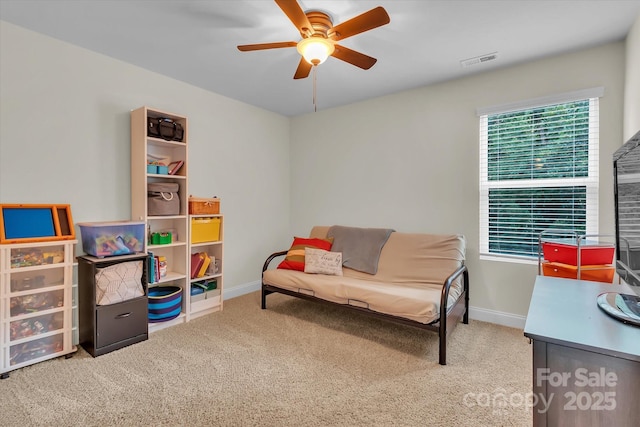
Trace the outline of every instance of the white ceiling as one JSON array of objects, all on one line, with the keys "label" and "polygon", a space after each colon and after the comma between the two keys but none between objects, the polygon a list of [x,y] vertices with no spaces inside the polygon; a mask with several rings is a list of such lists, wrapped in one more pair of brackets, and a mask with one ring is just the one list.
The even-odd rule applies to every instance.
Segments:
[{"label": "white ceiling", "polygon": [[[299,0],[301,8],[328,11],[336,25],[377,6],[384,6],[391,19],[390,24],[343,40],[340,44],[379,59],[373,67],[366,71],[331,57],[317,69],[317,105],[320,110],[557,54],[624,39],[640,11],[640,0],[615,1],[507,0],[498,1],[462,0]],[[312,112],[313,77],[297,80],[292,79],[300,58],[295,48],[245,52],[238,51],[236,45],[299,40],[300,34],[274,1],[268,0],[155,0],[0,0],[0,19],[247,103],[289,116]],[[498,60],[467,68],[462,68],[459,61],[498,51]]]}]

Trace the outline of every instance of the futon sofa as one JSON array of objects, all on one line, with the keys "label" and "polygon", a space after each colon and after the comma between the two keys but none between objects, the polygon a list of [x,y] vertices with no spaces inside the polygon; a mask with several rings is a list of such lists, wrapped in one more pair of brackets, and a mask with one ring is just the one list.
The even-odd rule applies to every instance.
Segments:
[{"label": "futon sofa", "polygon": [[[389,234],[380,251],[375,274],[367,273],[342,266],[339,275],[313,274],[293,269],[273,268],[272,261],[291,253],[293,249],[273,253],[265,261],[262,272],[262,288],[261,301],[262,309],[266,309],[266,297],[273,292],[340,306],[392,321],[438,332],[439,336],[439,364],[446,365],[446,339],[460,320],[467,325],[469,306],[469,281],[468,270],[464,264],[466,244],[464,236],[393,232]],[[316,226],[311,231],[309,239],[333,239],[327,236],[332,231],[332,227]]]}]

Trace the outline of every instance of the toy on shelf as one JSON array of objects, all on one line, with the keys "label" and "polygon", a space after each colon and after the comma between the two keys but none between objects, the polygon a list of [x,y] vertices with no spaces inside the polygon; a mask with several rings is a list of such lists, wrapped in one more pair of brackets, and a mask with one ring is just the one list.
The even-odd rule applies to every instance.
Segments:
[{"label": "toy on shelf", "polygon": [[0,204],[0,244],[9,244],[64,240],[75,240],[75,235],[70,205],[66,204]]}]

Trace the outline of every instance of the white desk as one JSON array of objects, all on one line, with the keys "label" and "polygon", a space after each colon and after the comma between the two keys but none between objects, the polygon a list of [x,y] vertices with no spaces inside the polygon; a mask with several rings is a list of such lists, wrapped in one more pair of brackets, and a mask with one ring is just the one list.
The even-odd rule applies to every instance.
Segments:
[{"label": "white desk", "polygon": [[533,414],[534,426],[634,426],[640,424],[640,327],[624,324],[607,315],[596,304],[596,296],[603,292],[619,292],[632,293],[626,286],[537,276],[524,331],[525,336],[533,340]]}]

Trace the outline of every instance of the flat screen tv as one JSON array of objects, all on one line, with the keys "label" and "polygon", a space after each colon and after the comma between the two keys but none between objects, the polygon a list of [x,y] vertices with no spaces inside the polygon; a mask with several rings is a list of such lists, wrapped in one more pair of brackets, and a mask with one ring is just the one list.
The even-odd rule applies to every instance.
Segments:
[{"label": "flat screen tv", "polygon": [[633,293],[606,292],[598,296],[598,305],[608,314],[624,322],[640,326],[640,130],[628,141],[613,154],[616,242],[616,270],[622,281],[628,284]]}]

